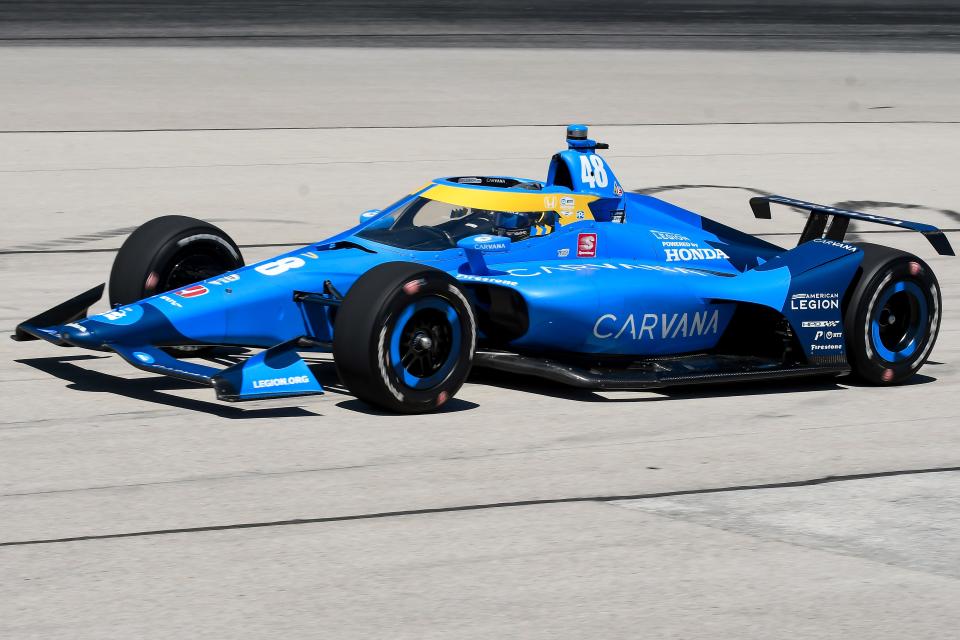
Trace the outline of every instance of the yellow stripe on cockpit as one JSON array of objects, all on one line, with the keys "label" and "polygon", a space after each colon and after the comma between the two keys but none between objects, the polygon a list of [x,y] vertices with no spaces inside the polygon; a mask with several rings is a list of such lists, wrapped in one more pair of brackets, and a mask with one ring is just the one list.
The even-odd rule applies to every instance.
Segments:
[{"label": "yellow stripe on cockpit", "polygon": [[509,192],[494,190],[466,188],[437,184],[420,194],[422,197],[454,205],[486,210],[525,213],[529,212],[556,211],[560,217],[560,224],[583,220],[592,220],[593,216],[588,205],[599,198],[595,196],[536,192]]},{"label": "yellow stripe on cockpit", "polygon": [[426,189],[432,185],[433,184],[435,184],[431,181],[424,184],[419,187],[411,192],[411,195],[414,194],[418,193]]}]

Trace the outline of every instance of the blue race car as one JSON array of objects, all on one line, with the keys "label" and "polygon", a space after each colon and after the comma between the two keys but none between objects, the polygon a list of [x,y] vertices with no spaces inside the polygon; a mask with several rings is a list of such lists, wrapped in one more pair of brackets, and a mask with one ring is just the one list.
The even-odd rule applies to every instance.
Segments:
[{"label": "blue race car", "polygon": [[[588,138],[586,126],[572,124],[567,131],[567,149],[553,155],[545,182],[506,177],[461,176],[433,180],[385,209],[363,213],[358,226],[327,239],[247,267],[235,242],[219,228],[191,217],[167,216],[151,220],[131,234],[117,254],[109,281],[110,311],[87,318],[87,309],[103,295],[103,284],[19,325],[13,338],[114,352],[139,369],[214,386],[219,399],[242,400],[321,393],[323,389],[300,352],[332,352],[341,383],[360,399],[390,410],[413,413],[434,410],[455,395],[474,365],[529,375],[586,389],[646,389],[674,385],[851,373],[873,384],[897,384],[915,373],[931,353],[942,317],[939,284],[929,266],[916,256],[892,248],[843,240],[851,219],[922,232],[941,255],[954,255],[946,236],[932,226],[773,196],[750,199],[754,216],[769,219],[771,202],[810,212],[796,248],[782,248],[652,197],[626,192],[598,150],[609,147]],[[218,344],[263,349],[227,368],[212,367],[189,357]]]}]

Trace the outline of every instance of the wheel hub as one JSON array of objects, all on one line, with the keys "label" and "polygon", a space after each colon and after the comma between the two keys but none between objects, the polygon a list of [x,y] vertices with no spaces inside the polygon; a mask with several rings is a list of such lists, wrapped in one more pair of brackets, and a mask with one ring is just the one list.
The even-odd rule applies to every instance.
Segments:
[{"label": "wheel hub", "polygon": [[441,370],[451,356],[452,342],[452,327],[445,314],[437,309],[428,307],[416,311],[405,323],[401,330],[400,349],[400,366],[417,379],[426,379]]},{"label": "wheel hub", "polygon": [[411,345],[413,349],[420,352],[431,349],[433,345],[433,341],[429,336],[422,332],[417,332],[415,335]]},{"label": "wheel hub", "polygon": [[878,353],[884,360],[895,362],[908,358],[916,349],[925,331],[927,316],[927,307],[922,290],[914,283],[908,281],[895,283],[878,296],[878,310],[873,313],[872,342]]}]

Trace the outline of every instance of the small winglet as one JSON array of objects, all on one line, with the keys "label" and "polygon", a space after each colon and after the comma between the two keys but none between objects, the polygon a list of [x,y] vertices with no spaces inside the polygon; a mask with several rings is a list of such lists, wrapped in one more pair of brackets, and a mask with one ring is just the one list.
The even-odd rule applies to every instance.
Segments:
[{"label": "small winglet", "polygon": [[220,372],[212,380],[218,399],[230,401],[251,400],[287,396],[322,394],[324,390],[296,350],[302,344],[298,338],[274,346]]},{"label": "small winglet", "polygon": [[765,197],[751,197],[749,203],[756,219],[770,219],[772,218],[769,200]]}]

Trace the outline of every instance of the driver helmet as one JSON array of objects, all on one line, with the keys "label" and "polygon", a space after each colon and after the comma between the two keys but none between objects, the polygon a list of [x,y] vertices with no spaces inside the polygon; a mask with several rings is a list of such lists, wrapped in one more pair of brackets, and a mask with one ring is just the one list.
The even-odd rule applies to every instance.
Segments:
[{"label": "driver helmet", "polygon": [[[524,239],[533,235],[544,235],[553,231],[556,215],[554,211],[545,212],[495,212],[494,229],[497,235],[509,237],[513,241]],[[532,229],[536,229],[537,233],[532,233]]]}]

